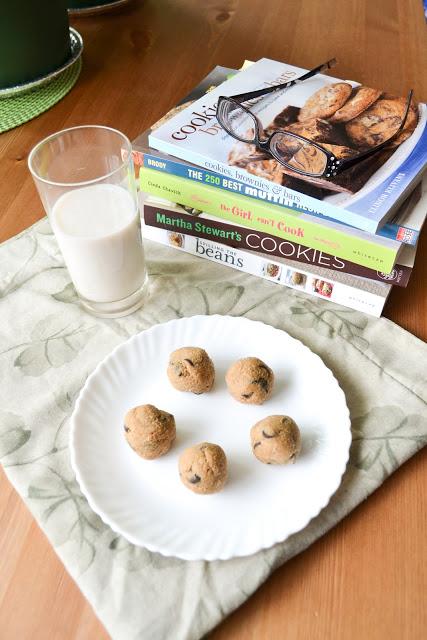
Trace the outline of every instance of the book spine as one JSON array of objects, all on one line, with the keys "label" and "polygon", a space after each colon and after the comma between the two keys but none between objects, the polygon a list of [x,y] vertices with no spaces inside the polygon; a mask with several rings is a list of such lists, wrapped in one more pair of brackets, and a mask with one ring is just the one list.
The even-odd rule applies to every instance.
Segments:
[{"label": "book spine", "polygon": [[207,240],[217,240],[228,246],[275,256],[290,267],[295,267],[295,263],[299,264],[299,268],[306,268],[311,270],[317,267],[351,275],[381,282],[385,281],[396,286],[406,287],[412,272],[412,267],[396,264],[391,274],[387,275],[351,262],[345,261],[317,250],[308,248],[288,240],[281,240],[262,232],[255,232],[248,228],[204,218],[202,213],[200,217],[164,207],[158,207],[148,203],[144,203],[142,208],[144,221],[147,226],[155,227],[174,232],[180,232]]},{"label": "book spine", "polygon": [[140,188],[144,192],[182,204],[200,209],[211,215],[286,239],[295,240],[304,246],[320,250],[327,247],[338,257],[388,274],[392,271],[397,255],[397,251],[389,247],[378,245],[361,237],[351,236],[332,228],[328,229],[319,224],[299,219],[299,214],[273,204],[262,203],[243,195],[235,194],[207,185],[169,174],[165,174],[142,166],[140,173]]},{"label": "book spine", "polygon": [[[168,158],[163,155],[156,155],[154,148],[151,153],[144,151],[133,150],[134,167],[145,166],[161,172],[216,186],[226,190],[244,195],[263,201],[269,201],[280,206],[286,206],[284,198],[257,188],[248,186],[239,181],[230,179],[210,171],[191,165]],[[413,229],[390,222],[386,222],[377,232],[378,236],[393,240],[414,246],[417,241],[419,232]],[[311,209],[309,214],[320,221],[327,219],[327,217]],[[306,213],[306,209],[300,209],[294,204],[292,209],[301,213]]]},{"label": "book spine", "polygon": [[248,253],[236,248],[232,248],[220,243],[183,234],[178,234],[180,245],[171,242],[167,233],[164,229],[143,225],[143,234],[145,238],[182,251],[241,271],[303,292],[318,298],[323,298],[357,311],[361,311],[380,318],[387,296],[379,295],[331,280],[325,281],[322,277],[307,273],[302,270],[297,271],[298,281],[294,283],[295,270],[287,268],[280,264],[268,261],[255,253]]},{"label": "book spine", "polygon": [[392,222],[388,222],[376,233],[383,237],[413,246],[415,246],[417,242],[419,234],[419,231],[414,229],[396,224]]},{"label": "book spine", "polygon": [[[230,178],[236,179],[248,185],[260,187],[271,193],[275,193],[341,222],[369,232],[374,233],[393,216],[400,202],[406,197],[427,164],[427,144],[426,105],[418,103],[419,120],[412,139],[398,153],[384,171],[380,172],[378,165],[385,166],[380,156],[372,159],[372,165],[361,181],[367,185],[368,176],[376,176],[365,193],[355,185],[359,196],[338,205],[339,198],[318,200],[307,194],[305,187],[300,191],[298,184],[293,182],[287,186],[277,183],[260,170],[261,175],[256,175],[242,165],[246,162],[237,152],[236,142],[225,133],[216,118],[217,101],[220,95],[236,95],[259,86],[273,84],[285,74],[299,74],[301,69],[272,60],[261,59],[220,86],[217,86],[164,123],[149,134],[149,146]],[[292,88],[289,94],[277,93],[261,98],[251,105],[252,112],[263,120],[267,128],[281,112],[294,104],[305,104],[313,95],[309,83],[301,83]],[[334,185],[320,179],[315,182],[327,191]],[[328,83],[340,82],[342,80],[329,76],[323,79]]]},{"label": "book spine", "polygon": [[186,149],[157,137],[157,131],[149,135],[149,145],[162,152],[185,160],[200,167],[209,169],[232,180],[236,180],[255,188],[260,188],[271,194],[279,196],[288,201],[291,207],[295,202],[299,202],[304,209],[309,212],[316,211],[341,223],[353,226],[371,233],[376,233],[380,226],[378,222],[363,215],[332,205],[320,200],[316,200],[310,196],[270,181],[260,176],[254,176],[236,166],[230,165],[220,161],[210,159],[199,153],[190,149]]}]

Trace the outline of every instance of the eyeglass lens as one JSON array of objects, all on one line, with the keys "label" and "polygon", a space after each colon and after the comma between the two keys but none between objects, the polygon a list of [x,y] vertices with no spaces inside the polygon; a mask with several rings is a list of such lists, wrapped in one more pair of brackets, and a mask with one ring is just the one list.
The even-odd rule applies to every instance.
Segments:
[{"label": "eyeglass lens", "polygon": [[284,163],[291,169],[315,176],[319,176],[323,174],[326,168],[328,157],[323,151],[309,142],[282,132],[277,132],[272,137],[270,141],[270,147],[273,154],[280,161]]},{"label": "eyeglass lens", "polygon": [[219,105],[218,114],[218,118],[222,125],[226,129],[228,133],[241,139],[248,142],[255,142],[255,121],[254,117],[237,104],[227,100],[223,100]]},{"label": "eyeglass lens", "polygon": [[[315,176],[321,176],[326,169],[328,157],[324,152],[309,142],[282,132],[275,132],[270,141],[270,148],[271,152],[277,160],[295,171]],[[236,103],[228,100],[221,100],[218,109],[218,119],[229,134],[243,141],[250,143],[256,142],[255,129],[256,124],[255,117]]]}]

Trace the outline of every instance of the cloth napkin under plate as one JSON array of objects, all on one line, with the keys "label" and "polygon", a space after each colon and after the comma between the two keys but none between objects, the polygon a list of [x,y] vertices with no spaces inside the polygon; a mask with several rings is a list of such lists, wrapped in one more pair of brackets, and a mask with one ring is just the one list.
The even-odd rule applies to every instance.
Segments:
[{"label": "cloth napkin under plate", "polygon": [[[47,218],[0,246],[0,384],[0,457],[6,474],[27,505],[68,570],[114,640],[199,640],[252,594],[271,572],[319,538],[369,495],[400,465],[427,443],[427,422],[426,345],[388,320],[371,317],[161,245],[145,242],[150,279],[150,298],[143,308],[128,317],[104,321],[86,314],[79,305]],[[243,316],[270,324],[300,340],[321,357],[337,379],[346,396],[352,419],[352,443],[349,462],[341,485],[326,508],[301,531],[273,547],[251,556],[224,561],[185,561],[150,552],[117,535],[94,514],[81,493],[70,464],[69,422],[78,393],[97,364],[117,345],[154,324],[198,314]]]}]

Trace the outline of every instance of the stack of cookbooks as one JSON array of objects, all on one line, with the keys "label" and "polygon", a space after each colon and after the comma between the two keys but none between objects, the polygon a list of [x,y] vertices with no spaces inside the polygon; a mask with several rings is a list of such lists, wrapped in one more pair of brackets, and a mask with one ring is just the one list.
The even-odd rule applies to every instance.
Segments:
[{"label": "stack of cookbooks", "polygon": [[[135,167],[139,170],[140,198],[144,237],[193,254],[379,317],[393,285],[406,287],[414,264],[418,236],[427,214],[427,177],[422,177],[427,165],[427,105],[417,102],[414,96],[403,98],[316,72],[303,81],[306,70],[267,59],[245,65],[241,71],[218,67],[182,101],[132,144]],[[330,61],[319,69],[328,69],[335,61]],[[281,85],[299,79],[288,88]]]}]

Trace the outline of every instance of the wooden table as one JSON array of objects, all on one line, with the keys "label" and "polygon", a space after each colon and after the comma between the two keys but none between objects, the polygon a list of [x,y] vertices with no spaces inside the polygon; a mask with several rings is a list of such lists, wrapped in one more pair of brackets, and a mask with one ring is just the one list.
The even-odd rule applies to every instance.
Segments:
[{"label": "wooden table", "polygon": [[[70,126],[93,123],[119,128],[132,140],[165,113],[217,64],[238,68],[244,60],[270,56],[308,69],[334,56],[340,61],[335,74],[404,96],[414,87],[416,98],[427,103],[427,28],[421,0],[394,2],[387,0],[173,0],[137,0],[118,12],[70,20],[84,39],[83,68],[77,84],[61,102],[34,120],[0,136],[0,180],[2,196],[0,206],[0,241],[13,236],[45,215],[27,168],[26,160],[32,146],[48,134]],[[426,637],[427,547],[426,541],[427,451],[422,451],[397,471],[380,489],[321,540],[277,571],[249,601],[212,633],[211,640],[343,640],[414,640]],[[0,640],[106,640],[108,636],[15,491],[2,473],[0,480]],[[426,266],[427,228],[421,238],[416,267],[407,289],[394,288],[383,315],[422,339],[427,339]]]}]

